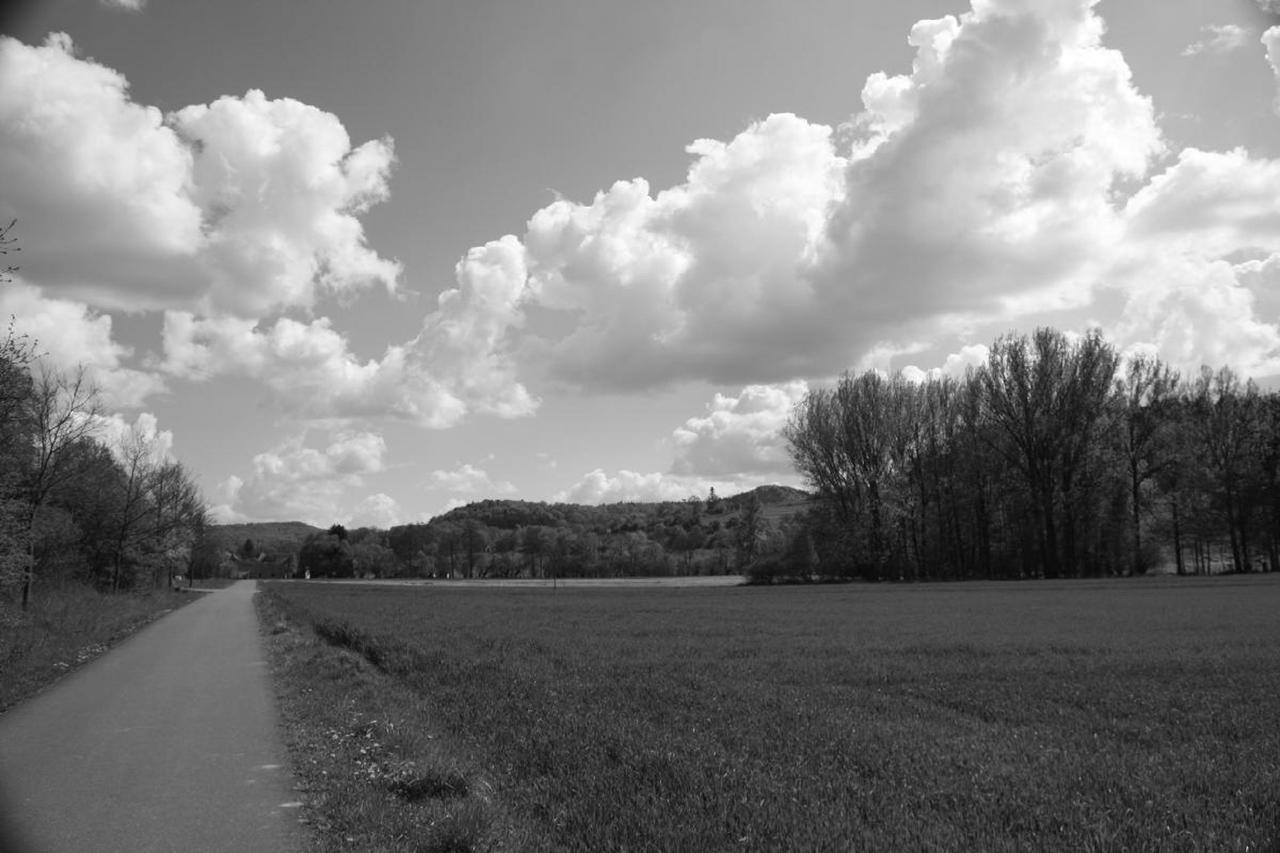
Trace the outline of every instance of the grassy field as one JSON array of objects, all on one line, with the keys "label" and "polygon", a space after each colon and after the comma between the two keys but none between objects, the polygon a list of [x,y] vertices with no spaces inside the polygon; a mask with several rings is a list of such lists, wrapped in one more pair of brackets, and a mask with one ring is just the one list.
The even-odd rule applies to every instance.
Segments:
[{"label": "grassy field", "polygon": [[0,712],[32,695],[69,672],[93,659],[163,614],[192,600],[193,595],[159,591],[143,594],[104,595],[86,587],[70,586],[64,589],[40,589],[29,611],[24,612],[9,602],[0,603]]},{"label": "grassy field", "polygon": [[[422,763],[454,768],[473,796],[452,806],[439,796],[429,816],[361,824],[353,793],[333,796],[342,761],[360,763],[358,751],[335,751],[317,786],[318,820],[356,849],[707,850],[1273,850],[1280,819],[1280,577],[761,589],[495,590],[272,584],[272,619],[316,626],[328,652],[369,671],[357,682],[313,663],[289,669],[295,704],[290,726],[317,733],[305,714],[330,713],[331,743],[361,732],[380,744],[380,766],[359,765],[375,803],[404,811],[388,769],[414,763],[424,743],[436,744]],[[421,835],[443,818],[471,820],[475,829],[451,844]],[[419,742],[387,746],[387,732],[417,731]],[[348,805],[338,821],[324,813],[342,800]]]}]

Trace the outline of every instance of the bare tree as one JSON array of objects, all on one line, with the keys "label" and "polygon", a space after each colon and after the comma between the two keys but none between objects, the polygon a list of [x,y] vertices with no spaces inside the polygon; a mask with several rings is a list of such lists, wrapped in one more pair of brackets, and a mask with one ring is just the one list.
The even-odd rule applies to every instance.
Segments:
[{"label": "bare tree", "polygon": [[33,435],[24,476],[27,507],[25,527],[29,539],[30,561],[23,584],[22,605],[24,609],[29,606],[34,578],[35,556],[35,538],[33,533],[37,517],[52,493],[74,476],[76,469],[70,463],[71,450],[80,442],[90,439],[96,427],[95,420],[101,410],[99,392],[83,366],[69,372],[40,364],[34,373],[30,404],[30,415]]},{"label": "bare tree", "polygon": [[1129,481],[1132,545],[1133,550],[1131,571],[1135,574],[1145,573],[1146,567],[1142,551],[1141,518],[1145,503],[1143,493],[1144,485],[1163,473],[1177,459],[1171,434],[1173,420],[1169,405],[1176,400],[1180,376],[1158,359],[1143,356],[1132,359],[1128,364],[1122,377],[1115,382],[1120,405],[1120,427],[1117,431],[1121,451],[1125,459]]},{"label": "bare tree", "polygon": [[1262,441],[1265,410],[1253,381],[1242,384],[1232,369],[1224,367],[1216,372],[1204,367],[1191,390],[1192,424],[1210,486],[1222,511],[1228,534],[1234,571],[1248,571],[1250,559],[1248,490],[1259,472],[1257,462]]},{"label": "bare tree", "polygon": [[1032,337],[1007,337],[997,340],[981,375],[987,416],[998,431],[994,445],[1023,478],[1034,502],[1041,569],[1048,578],[1075,573],[1077,566],[1076,505],[1090,459],[1107,424],[1107,406],[1118,361],[1115,351],[1095,331],[1074,344],[1054,329],[1038,329]]},{"label": "bare tree", "polygon": [[153,586],[159,585],[161,573],[167,575],[171,584],[175,568],[186,560],[199,528],[203,525],[204,508],[198,489],[182,465],[170,459],[152,434],[134,426],[115,451],[122,474],[118,481],[118,495],[112,563],[112,590],[117,591],[135,579],[124,576],[127,567],[140,567],[148,573],[148,582]]},{"label": "bare tree", "polygon": [[[24,582],[30,569],[31,557],[30,527],[26,518],[26,505],[21,494],[21,474],[26,463],[26,448],[31,444],[31,397],[32,393],[31,366],[35,359],[35,345],[27,336],[16,333],[14,318],[10,317],[6,333],[0,343],[0,588]],[[19,251],[10,233],[16,221],[0,229],[0,257]],[[0,272],[0,285],[9,283],[18,267],[7,264]]]}]

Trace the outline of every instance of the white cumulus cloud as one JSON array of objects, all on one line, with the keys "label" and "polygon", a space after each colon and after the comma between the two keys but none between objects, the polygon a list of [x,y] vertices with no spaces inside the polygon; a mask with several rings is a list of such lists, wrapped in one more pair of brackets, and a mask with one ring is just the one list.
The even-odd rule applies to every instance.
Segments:
[{"label": "white cumulus cloud", "polygon": [[[1275,368],[1277,316],[1260,312],[1258,286],[1244,284],[1242,261],[1264,261],[1274,254],[1280,203],[1274,162],[1242,152],[1169,151],[1151,100],[1138,90],[1122,54],[1106,46],[1096,0],[975,2],[966,14],[918,22],[907,39],[917,52],[909,74],[871,74],[861,91],[862,107],[839,132],[784,113],[754,123],[727,142],[700,140],[688,148],[693,158],[685,182],[655,193],[644,180],[619,181],[586,204],[560,199],[533,214],[523,236],[500,241],[517,262],[493,267],[482,288],[460,276],[454,299],[480,313],[486,375],[511,388],[540,371],[572,386],[599,389],[654,387],[686,379],[745,385],[821,377],[924,349],[920,341],[972,340],[977,325],[999,332],[1037,325],[1099,324],[1126,347],[1155,345],[1182,367],[1223,362],[1251,372]],[[1273,67],[1280,69],[1280,27],[1264,35]],[[975,349],[939,371],[958,374],[979,355]],[[1241,34],[1220,26],[1221,47]],[[677,464],[693,471],[692,457]]]},{"label": "white cumulus cloud", "polygon": [[356,505],[349,518],[348,527],[371,527],[386,529],[402,523],[404,519],[403,511],[397,501],[389,495],[380,492],[369,495]]},{"label": "white cumulus cloud", "polygon": [[34,342],[36,350],[49,365],[65,371],[72,371],[82,365],[87,368],[90,378],[102,391],[105,404],[111,407],[130,408],[139,406],[151,394],[165,389],[163,378],[154,372],[129,368],[125,363],[132,354],[131,349],[120,344],[112,336],[112,318],[74,300],[47,298],[38,288],[16,278],[0,287],[0,318],[12,318],[14,334],[26,335]]},{"label": "white cumulus cloud", "polygon": [[986,364],[989,356],[989,347],[984,344],[972,344],[961,347],[957,352],[948,354],[940,367],[923,369],[913,364],[903,367],[900,373],[910,382],[919,383],[929,379],[936,380],[945,377],[956,379],[963,379],[969,370],[978,368]]},{"label": "white cumulus cloud", "polygon": [[388,195],[387,178],[395,156],[389,138],[354,147],[340,121],[331,114],[290,99],[271,100],[258,90],[169,113],[133,101],[122,74],[90,59],[77,57],[70,37],[56,32],[38,47],[0,36],[0,184],[0,219],[19,218],[27,279],[54,295],[70,296],[98,308],[226,311],[255,316],[282,306],[310,307],[318,292],[349,293],[376,282],[394,290],[400,267],[367,248],[358,215]]},{"label": "white cumulus cloud", "polygon": [[188,312],[170,311],[165,314],[163,333],[165,356],[162,370],[173,377],[199,381],[221,375],[241,375],[260,381],[274,392],[274,402],[295,414],[313,418],[383,416],[407,420],[433,429],[453,426],[474,412],[510,417],[532,414],[538,402],[519,384],[492,381],[482,362],[469,359],[476,342],[462,330],[455,339],[445,335],[388,346],[381,359],[360,360],[351,352],[346,337],[325,317],[304,323],[284,316],[269,323],[230,316],[203,319]]},{"label": "white cumulus cloud", "polygon": [[[1280,26],[1275,26],[1268,29],[1263,33],[1261,41],[1264,46],[1266,58],[1278,85],[1280,85]],[[1275,110],[1280,114],[1280,95],[1278,95],[1274,103]]]},{"label": "white cumulus cloud", "polygon": [[141,460],[148,464],[157,465],[175,461],[173,452],[174,438],[172,430],[160,430],[156,416],[149,412],[140,412],[132,422],[119,413],[113,413],[93,416],[92,431],[94,436],[105,445],[122,464],[128,465],[132,454],[141,451]]},{"label": "white cumulus cloud", "polygon": [[[167,309],[163,369],[174,381],[240,374],[262,383],[291,411],[314,417],[395,416],[429,427],[450,427],[473,415],[524,416],[538,410],[537,383],[572,389],[628,390],[703,379],[724,386],[772,386],[917,353],[926,340],[954,349],[984,330],[1094,322],[1126,348],[1155,347],[1182,368],[1225,362],[1248,372],[1275,371],[1280,340],[1270,295],[1280,222],[1280,165],[1244,152],[1169,151],[1151,100],[1138,90],[1122,54],[1106,46],[1097,0],[975,0],[965,14],[918,22],[906,37],[915,54],[908,72],[871,74],[850,96],[851,120],[837,129],[782,112],[754,122],[728,140],[694,140],[684,181],[658,190],[642,179],[620,180],[582,203],[562,198],[533,213],[522,232],[471,249],[413,340],[390,344],[379,358],[359,359],[330,319],[281,316],[283,308],[308,309],[320,293],[355,294],[374,284],[395,289],[400,269],[367,247],[359,216],[386,196],[394,155],[389,139],[353,145],[337,116],[255,91],[166,114],[132,101],[122,75],[74,54],[68,37],[56,35],[39,48],[0,39],[0,214],[35,218],[44,246],[27,272],[44,296],[99,309],[120,305]],[[773,460],[740,398],[727,397],[681,428],[672,478]],[[656,475],[598,472],[578,485],[590,495],[661,490]],[[1240,34],[1224,25],[1206,32],[1205,52],[1229,46]],[[1280,82],[1280,27],[1261,36]],[[943,372],[961,371],[976,355],[962,350]]]},{"label": "white cumulus cloud", "polygon": [[1209,25],[1202,28],[1203,38],[1187,46],[1182,52],[1182,56],[1194,56],[1202,54],[1218,54],[1231,52],[1244,46],[1248,41],[1250,36],[1254,34],[1249,28],[1233,24]]},{"label": "white cumulus cloud", "polygon": [[810,389],[804,380],[796,380],[782,384],[746,386],[735,396],[716,393],[705,415],[692,417],[673,431],[674,459],[670,471],[644,473],[624,469],[612,474],[601,468],[590,471],[566,489],[556,494],[552,500],[594,504],[628,501],[677,501],[692,497],[705,498],[713,487],[719,495],[726,496],[766,484],[800,485],[790,462],[783,431],[794,407]]},{"label": "white cumulus cloud", "polygon": [[717,393],[705,416],[690,418],[673,433],[677,453],[671,471],[676,475],[726,478],[753,474],[792,473],[793,469],[782,433],[794,407],[808,393],[808,385],[803,379],[779,385],[756,385],[745,387],[735,398]]},{"label": "white cumulus cloud", "polygon": [[388,175],[394,156],[390,139],[374,140],[354,148],[338,117],[289,98],[270,100],[260,90],[251,90],[242,97],[225,96],[208,105],[187,106],[169,117],[173,128],[194,152],[190,196],[202,211],[204,230],[198,260],[209,290],[202,307],[258,316],[280,306],[311,306],[318,291],[344,293],[377,283],[394,290],[400,271],[397,263],[383,259],[367,247],[357,215],[388,196]]},{"label": "white cumulus cloud", "polygon": [[433,470],[430,475],[430,482],[433,487],[450,491],[484,496],[513,494],[518,490],[512,483],[505,481],[494,481],[484,469],[476,467],[468,463],[464,463],[454,470]]},{"label": "white cumulus cloud", "polygon": [[595,469],[582,477],[578,482],[553,497],[553,501],[586,504],[590,505],[621,502],[679,501],[692,496],[705,498],[711,485],[715,485],[714,481],[707,481],[694,477],[657,473],[640,473],[627,470],[622,470],[611,476],[602,469]]},{"label": "white cumulus cloud", "polygon": [[383,470],[386,443],[380,434],[364,431],[334,433],[325,447],[307,446],[305,433],[294,435],[277,447],[254,456],[251,473],[246,480],[234,475],[218,486],[211,514],[219,521],[245,520],[264,521],[300,520],[326,527],[347,517],[346,496],[364,486],[365,476]]},{"label": "white cumulus cloud", "polygon": [[[651,387],[692,378],[724,383],[781,381],[837,373],[888,340],[927,340],[943,325],[968,317],[1014,322],[1037,312],[1087,303],[1124,231],[1116,202],[1118,187],[1141,176],[1165,149],[1151,102],[1137,91],[1121,54],[1102,45],[1102,20],[1082,1],[978,3],[969,14],[918,23],[908,39],[918,53],[910,75],[873,75],[862,90],[863,108],[841,132],[782,113],[754,123],[728,142],[701,140],[688,147],[693,159],[685,182],[654,194],[644,180],[620,181],[585,204],[560,199],[532,215],[522,239],[522,265],[508,264],[488,287],[500,300],[471,300],[493,320],[483,336],[500,343],[485,350],[497,366],[540,365],[554,378],[588,388]],[[560,316],[553,333],[529,321],[534,308]],[[473,286],[460,279],[457,298],[467,301]]]},{"label": "white cumulus cloud", "polygon": [[1264,375],[1280,371],[1280,317],[1274,310],[1260,311],[1259,307],[1275,308],[1266,278],[1257,275],[1262,263],[1280,258],[1280,161],[1252,158],[1244,149],[1215,153],[1186,148],[1171,166],[1155,177],[1130,200],[1125,211],[1131,242],[1116,268],[1121,271],[1126,305],[1113,330],[1120,345],[1152,344],[1165,359],[1184,371],[1195,371],[1201,364],[1233,366],[1247,374]]},{"label": "white cumulus cloud", "polygon": [[553,502],[571,502],[591,505],[624,502],[682,501],[692,497],[706,499],[713,488],[719,496],[729,496],[765,484],[779,484],[801,487],[800,479],[794,475],[760,475],[719,478],[657,472],[643,473],[622,469],[611,475],[601,468],[589,472],[568,488],[553,496]]}]

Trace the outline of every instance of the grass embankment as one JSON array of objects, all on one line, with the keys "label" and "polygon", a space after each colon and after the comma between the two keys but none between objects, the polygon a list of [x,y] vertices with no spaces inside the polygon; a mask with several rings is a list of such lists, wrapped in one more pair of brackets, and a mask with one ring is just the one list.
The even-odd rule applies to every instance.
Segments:
[{"label": "grass embankment", "polygon": [[[386,689],[404,697],[396,727],[436,733],[470,758],[525,836],[519,850],[1270,850],[1280,824],[1280,631],[1280,578],[762,589],[600,591],[434,590],[293,584],[274,587],[297,616],[315,621],[327,637],[381,666]],[[371,681],[368,695],[341,694],[350,712],[383,696]],[[314,679],[310,702],[320,708],[333,693],[323,677]]]},{"label": "grass embankment", "polygon": [[105,595],[86,587],[70,586],[62,589],[37,591],[29,610],[23,611],[7,602],[0,606],[0,712],[30,696],[74,669],[88,662],[162,615],[192,600],[193,596],[163,591],[140,594]]},{"label": "grass embankment", "polygon": [[431,710],[420,696],[367,659],[366,654],[388,669],[396,669],[394,660],[345,631],[344,624],[321,617],[312,622],[291,599],[266,594],[255,599],[267,635],[265,639],[293,768],[304,796],[313,837],[308,849],[319,851],[403,851],[415,853],[459,853],[490,849],[525,850],[524,840],[513,832],[480,766],[463,759],[444,726],[431,724]]}]

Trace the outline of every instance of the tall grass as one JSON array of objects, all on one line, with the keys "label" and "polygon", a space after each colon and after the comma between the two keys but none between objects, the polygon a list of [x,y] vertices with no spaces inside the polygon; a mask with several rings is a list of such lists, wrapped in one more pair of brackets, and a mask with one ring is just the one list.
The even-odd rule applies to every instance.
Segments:
[{"label": "tall grass", "polygon": [[81,585],[68,585],[62,588],[40,589],[26,612],[11,601],[0,599],[0,710],[6,709],[107,650],[111,645],[128,636],[160,615],[188,601],[190,597],[163,591],[140,594],[107,595]]},{"label": "tall grass", "polygon": [[894,587],[623,591],[436,590],[280,585],[276,591],[339,644],[362,653],[420,699],[419,725],[446,733],[493,780],[497,797],[528,832],[525,849],[566,850],[952,850],[1261,850],[1274,843],[1280,820],[1279,636],[1280,582],[1264,579]]}]

